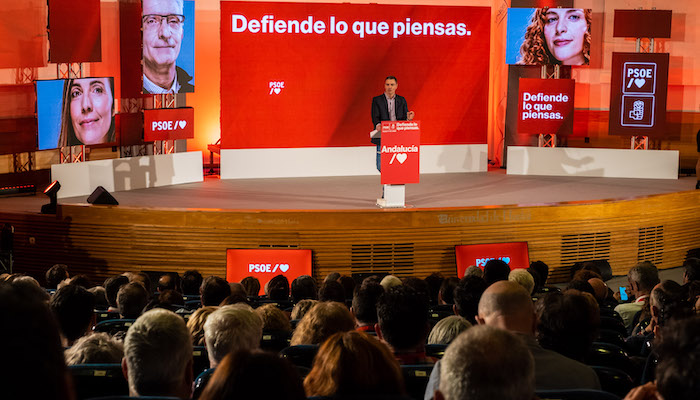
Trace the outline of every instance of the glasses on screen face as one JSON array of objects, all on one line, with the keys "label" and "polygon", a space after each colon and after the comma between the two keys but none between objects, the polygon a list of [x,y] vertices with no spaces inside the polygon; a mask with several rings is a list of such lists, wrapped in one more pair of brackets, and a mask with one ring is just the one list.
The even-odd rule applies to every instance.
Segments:
[{"label": "glasses on screen face", "polygon": [[165,15],[147,14],[142,17],[142,22],[144,29],[156,29],[161,26],[162,22],[166,21],[167,25],[172,29],[181,29],[185,19],[184,15],[180,15],[176,14]]}]

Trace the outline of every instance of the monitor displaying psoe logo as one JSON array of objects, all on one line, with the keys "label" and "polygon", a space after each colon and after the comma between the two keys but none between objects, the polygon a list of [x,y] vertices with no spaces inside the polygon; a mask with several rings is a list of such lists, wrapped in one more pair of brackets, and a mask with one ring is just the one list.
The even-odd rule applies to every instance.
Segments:
[{"label": "monitor displaying psoe logo", "polygon": [[469,266],[474,265],[482,269],[482,271],[488,261],[494,259],[499,259],[507,263],[511,269],[524,268],[529,268],[529,263],[528,242],[509,242],[507,243],[499,243],[468,245],[459,245],[455,246],[455,250],[457,267],[457,273],[459,278],[463,277],[466,270]]},{"label": "monitor displaying psoe logo", "polygon": [[148,142],[160,140],[168,140],[189,139],[194,138],[194,109],[191,107],[184,107],[180,108],[160,109],[150,109],[144,110],[144,141]]},{"label": "monitor displaying psoe logo", "polygon": [[228,282],[239,282],[246,277],[251,276],[259,279],[261,287],[260,295],[264,294],[264,287],[272,278],[280,274],[286,276],[290,284],[296,278],[302,275],[312,275],[312,250],[286,249],[227,249],[227,272],[226,276]]}]

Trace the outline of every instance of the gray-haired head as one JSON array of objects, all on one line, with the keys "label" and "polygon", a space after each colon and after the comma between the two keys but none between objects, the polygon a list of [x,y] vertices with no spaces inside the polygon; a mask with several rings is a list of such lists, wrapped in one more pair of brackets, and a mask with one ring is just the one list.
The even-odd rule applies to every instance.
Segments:
[{"label": "gray-haired head", "polygon": [[207,319],[204,325],[204,334],[211,367],[215,367],[228,353],[243,350],[253,350],[259,348],[262,336],[263,322],[248,304],[238,303],[237,304],[224,306],[213,312]]}]

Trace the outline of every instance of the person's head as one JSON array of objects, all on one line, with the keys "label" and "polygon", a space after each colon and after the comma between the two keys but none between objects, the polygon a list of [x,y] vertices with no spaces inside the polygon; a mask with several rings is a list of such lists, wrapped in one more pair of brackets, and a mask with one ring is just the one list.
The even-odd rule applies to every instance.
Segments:
[{"label": "person's head", "polygon": [[600,278],[592,278],[588,280],[588,284],[592,287],[594,291],[594,295],[599,304],[607,298],[608,294],[608,288],[606,283]]},{"label": "person's head", "polygon": [[248,296],[258,296],[260,291],[260,283],[258,279],[252,276],[248,276],[243,279],[241,283],[245,289]]},{"label": "person's head", "polygon": [[324,301],[338,302],[345,303],[345,292],[343,286],[339,282],[335,281],[329,281],[323,283],[319,291],[319,301],[325,302]]},{"label": "person's head", "polygon": [[199,292],[203,279],[202,275],[196,270],[188,270],[184,272],[182,279],[182,291],[183,295],[199,295]]},{"label": "person's head", "polygon": [[226,280],[217,276],[209,276],[203,280],[200,290],[201,296],[201,302],[202,306],[219,306],[223,300],[231,294],[230,286]]},{"label": "person's head", "polygon": [[388,76],[385,78],[384,87],[384,92],[389,98],[393,98],[396,92],[396,90],[398,86],[397,78],[394,76]]},{"label": "person's head", "polygon": [[631,268],[628,272],[627,276],[630,287],[635,297],[637,297],[650,294],[651,290],[660,282],[658,272],[658,270],[655,265],[649,262],[642,262]]},{"label": "person's head", "polygon": [[339,332],[343,332],[353,330],[355,326],[354,320],[350,312],[344,304],[336,302],[317,302],[303,317],[298,324],[292,336],[290,345],[313,344],[320,344],[333,334]]},{"label": "person's head", "polygon": [[675,319],[686,318],[692,314],[692,305],[688,300],[687,292],[681,285],[674,281],[670,280],[665,280],[655,286],[650,295],[649,301],[651,316],[653,322],[656,329],[666,326],[671,320]]},{"label": "person's head", "polygon": [[539,275],[540,281],[541,286],[545,286],[549,273],[549,268],[547,264],[542,261],[537,260],[530,263],[530,269],[533,269]]},{"label": "person's head", "polygon": [[211,367],[216,367],[227,353],[243,350],[259,349],[262,336],[263,322],[250,306],[239,303],[239,304],[224,306],[211,313],[204,324],[205,340]]},{"label": "person's head", "polygon": [[484,267],[484,279],[488,286],[498,281],[507,280],[511,270],[508,264],[502,260],[496,259],[492,259],[487,261]]},{"label": "person's head", "polygon": [[160,276],[157,285],[157,291],[161,292],[167,290],[171,290],[179,292],[181,291],[180,286],[180,278],[177,273],[171,272],[172,273],[167,273]]},{"label": "person's head", "polygon": [[46,288],[49,289],[56,289],[59,283],[64,280],[69,278],[66,264],[55,264],[46,272],[45,277],[47,285]]},{"label": "person's head", "polygon": [[586,280],[582,280],[574,279],[568,283],[564,291],[572,289],[591,294],[593,296],[595,296],[595,290],[590,283]]},{"label": "person's head", "polygon": [[429,331],[428,316],[428,301],[427,297],[406,286],[401,285],[389,289],[380,296],[377,303],[377,312],[378,322],[375,328],[379,337],[392,347],[393,352],[410,351],[423,348]]},{"label": "person's head", "polygon": [[381,281],[380,283],[382,287],[386,290],[387,290],[392,287],[401,285],[402,283],[401,279],[393,275],[386,275]]},{"label": "person's head", "polygon": [[694,281],[700,280],[700,259],[691,257],[685,260],[683,264],[684,270],[683,284],[688,283]]},{"label": "person's head", "polygon": [[201,400],[223,400],[246,399],[271,400],[305,400],[306,398],[299,374],[290,361],[273,353],[258,350],[252,351],[245,350],[226,355],[219,364],[204,390],[199,398]]},{"label": "person's head", "polygon": [[440,288],[442,284],[445,279],[440,273],[436,272],[429,275],[424,279],[425,282],[428,286],[430,293],[430,300],[431,304],[438,304],[438,300]]},{"label": "person's head", "polygon": [[363,333],[354,331],[336,333],[327,339],[321,346],[314,360],[312,370],[303,382],[308,396],[318,396],[333,397],[348,396],[359,397],[369,395],[400,395],[404,394],[403,376],[399,365],[389,349],[385,344],[375,338]]},{"label": "person's head", "polygon": [[413,277],[407,277],[402,280],[402,284],[415,290],[419,294],[427,299],[428,302],[430,302],[430,289],[427,283],[423,280],[419,278]]},{"label": "person's head", "polygon": [[214,306],[205,306],[197,309],[190,317],[187,322],[187,327],[190,334],[192,338],[193,346],[205,346],[204,331],[204,325],[209,315],[218,309]]},{"label": "person's head", "polygon": [[124,342],[124,358],[121,364],[128,382],[130,396],[172,396],[184,399],[189,399],[191,394],[193,355],[192,341],[184,321],[181,317],[170,311],[162,309],[153,309],[140,316],[128,330]]},{"label": "person's head", "polygon": [[87,290],[94,295],[95,299],[95,304],[94,306],[95,310],[106,310],[109,306],[106,296],[106,291],[104,287],[100,286],[95,286]]},{"label": "person's head", "polygon": [[483,273],[484,271],[480,268],[474,265],[471,265],[465,269],[464,277],[469,276],[477,276],[483,278]]},{"label": "person's head", "polygon": [[84,144],[88,145],[115,142],[115,128],[114,117],[115,113],[113,79],[109,78],[75,78],[64,81],[63,116],[59,142],[60,147]]},{"label": "person's head", "polygon": [[460,316],[453,315],[442,319],[433,327],[428,337],[427,344],[442,344],[447,345],[451,343],[458,335],[472,326],[472,324],[464,318]]},{"label": "person's head", "polygon": [[479,400],[501,399],[506,400],[530,400],[534,397],[535,389],[534,360],[524,341],[513,333],[490,326],[475,326],[460,335],[447,349],[441,362],[442,366],[438,391],[435,396],[436,400],[458,400],[462,399]]},{"label": "person's head", "polygon": [[352,300],[352,296],[354,291],[355,286],[355,282],[353,278],[349,276],[346,275],[340,276],[336,282],[340,283],[344,290],[343,291],[345,295],[345,299],[348,300]]},{"label": "person's head", "polygon": [[304,299],[296,303],[293,308],[290,316],[291,320],[298,320],[302,319],[305,314],[318,302],[318,300],[308,299]]},{"label": "person's head", "polygon": [[376,306],[379,298],[384,291],[384,289],[380,284],[372,282],[366,282],[356,288],[353,298],[351,310],[359,326],[366,325],[373,325],[377,323],[377,310]]},{"label": "person's head", "polygon": [[260,317],[263,322],[263,330],[268,331],[274,331],[291,332],[292,330],[290,320],[287,315],[274,304],[266,304],[255,309],[255,313]]},{"label": "person's head", "polygon": [[121,363],[123,356],[123,344],[110,336],[106,333],[96,332],[79,338],[70,348],[65,351],[66,365],[91,364],[108,364]]},{"label": "person's head", "polygon": [[664,399],[694,400],[700,392],[700,380],[697,373],[700,369],[700,316],[695,317],[673,321],[666,327],[662,329],[654,349],[658,357],[658,364],[655,372],[657,389]]},{"label": "person's head", "polygon": [[519,284],[524,287],[529,294],[533,294],[535,283],[533,276],[525,269],[514,269],[509,273],[508,280],[515,282]]},{"label": "person's head", "polygon": [[117,307],[117,295],[120,288],[125,285],[129,283],[129,279],[123,275],[116,275],[118,276],[113,276],[104,281],[104,286],[106,291],[106,295],[108,303],[110,307]]},{"label": "person's head", "polygon": [[121,317],[127,319],[135,319],[140,316],[144,308],[148,303],[148,294],[145,288],[139,283],[135,282],[131,282],[119,288],[117,295],[117,304]]},{"label": "person's head", "polygon": [[534,335],[536,323],[536,317],[534,308],[530,294],[522,286],[515,282],[509,281],[500,281],[495,283],[485,290],[479,302],[477,320],[479,324],[493,326],[511,331],[530,335]]},{"label": "person's head", "polygon": [[280,274],[274,277],[268,282],[266,295],[268,295],[269,299],[274,301],[285,302],[289,300],[290,289],[289,282],[286,276]]},{"label": "person's head", "polygon": [[475,318],[478,313],[478,308],[481,297],[487,287],[487,285],[483,278],[471,275],[462,278],[453,293],[454,297],[454,307],[456,314],[457,314],[465,318],[472,324],[476,324],[476,320]]},{"label": "person's head", "polygon": [[143,0],[142,5],[143,55],[144,68],[145,72],[153,71],[160,74],[167,73],[174,73],[176,60],[180,52],[184,31],[184,9],[182,0]]},{"label": "person's head", "polygon": [[521,57],[519,64],[539,64],[588,65],[590,61],[590,27],[592,18],[590,10],[586,9],[562,8],[551,8],[545,7],[536,9],[527,28],[524,41],[520,49]]},{"label": "person's head", "polygon": [[454,291],[460,281],[460,279],[456,277],[448,277],[442,281],[439,289],[438,296],[438,304],[454,304]]},{"label": "person's head", "polygon": [[301,275],[293,280],[291,284],[291,293],[292,301],[296,303],[302,300],[307,299],[317,299],[318,297],[316,280],[312,277],[308,275]]},{"label": "person's head", "polygon": [[576,360],[583,360],[589,350],[592,343],[597,335],[600,324],[600,315],[592,295],[573,290],[562,293],[550,293],[539,299],[536,305],[536,311],[538,316],[537,337],[540,344],[544,347]]},{"label": "person's head", "polygon": [[328,273],[324,279],[324,283],[330,281],[337,281],[340,276],[341,276],[340,273],[333,271],[335,272],[330,272],[329,275]]},{"label": "person's head", "polygon": [[152,293],[152,285],[151,280],[148,274],[142,271],[138,271],[140,272],[132,273],[128,275],[130,282],[134,282],[139,283],[145,288],[148,295],[150,297]]},{"label": "person's head", "polygon": [[63,335],[66,340],[70,344],[85,334],[94,321],[94,306],[95,300],[94,295],[88,292],[84,287],[77,285],[66,285],[56,291],[50,302],[50,306],[58,321]]}]

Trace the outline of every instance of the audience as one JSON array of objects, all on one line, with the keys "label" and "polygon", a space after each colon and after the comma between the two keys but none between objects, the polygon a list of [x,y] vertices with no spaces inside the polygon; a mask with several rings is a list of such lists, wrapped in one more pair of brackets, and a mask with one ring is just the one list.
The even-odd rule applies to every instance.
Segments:
[{"label": "audience", "polygon": [[355,398],[361,398],[365,396],[398,395],[404,394],[404,387],[402,373],[399,365],[392,355],[391,351],[380,341],[363,333],[355,331],[334,333],[322,344],[314,360],[312,370],[304,381],[307,396],[321,396],[334,397],[351,396]]},{"label": "audience", "polygon": [[419,293],[407,286],[395,286],[384,292],[379,298],[377,305],[377,313],[378,323],[374,326],[378,337],[388,344],[401,364],[419,364],[432,363],[436,361],[425,355],[425,345],[429,330],[428,317],[428,300],[426,294]]},{"label": "audience", "polygon": [[615,307],[615,311],[622,317],[625,326],[629,331],[638,321],[634,320],[635,315],[641,311],[651,291],[659,282],[658,269],[651,263],[647,262],[643,262],[630,269],[627,275],[629,286],[629,294],[630,298],[635,300],[630,303],[623,303]]},{"label": "audience", "polygon": [[301,320],[306,313],[316,304],[317,304],[319,300],[305,299],[301,300],[295,304],[291,312],[291,317],[290,315],[291,320]]},{"label": "audience", "polygon": [[462,278],[453,293],[455,303],[453,308],[456,315],[460,315],[469,321],[473,325],[477,323],[475,318],[478,312],[478,307],[481,296],[486,289],[487,285],[483,278],[471,275]]},{"label": "audience", "polygon": [[535,282],[533,277],[526,269],[522,269],[518,268],[511,271],[508,276],[508,280],[519,284],[524,287],[529,294],[533,294],[535,286]]},{"label": "audience", "polygon": [[306,344],[320,344],[333,334],[339,332],[346,332],[354,329],[355,325],[354,320],[349,310],[344,304],[336,302],[319,302],[310,309],[300,321],[295,329],[290,343],[292,346]]},{"label": "audience", "polygon": [[684,271],[683,282],[684,285],[694,281],[700,281],[700,259],[692,257],[688,257],[683,264]]},{"label": "audience", "polygon": [[353,278],[346,275],[344,275],[338,278],[337,282],[340,283],[343,288],[343,292],[345,295],[345,300],[351,301],[354,291],[355,286],[355,282]]},{"label": "audience", "polygon": [[196,270],[188,270],[184,272],[181,283],[182,287],[182,294],[186,296],[196,296],[200,295],[200,288],[203,281],[202,275]]},{"label": "audience", "polygon": [[170,311],[162,309],[155,309],[142,314],[128,330],[124,343],[124,358],[122,362],[122,367],[129,386],[129,395],[133,397],[148,396],[171,396],[188,400],[191,396],[193,378],[193,354],[192,341],[184,321],[181,317]]},{"label": "audience", "polygon": [[458,337],[448,348],[442,360],[442,372],[438,391],[435,392],[435,399],[456,400],[490,400],[494,399],[505,400],[528,400],[535,399],[535,382],[533,358],[523,340],[510,332],[490,326],[478,326],[469,329]]},{"label": "audience", "polygon": [[204,324],[205,341],[211,368],[215,368],[222,359],[229,353],[244,350],[254,350],[259,349],[262,337],[263,323],[261,319],[249,305],[239,304],[223,306],[210,314]]},{"label": "audience", "polygon": [[123,275],[117,275],[111,277],[104,281],[104,287],[106,291],[106,295],[109,306],[107,311],[112,312],[118,312],[117,295],[120,288],[125,285],[129,283],[129,279]]},{"label": "audience", "polygon": [[266,286],[266,294],[270,300],[280,303],[287,303],[289,300],[290,291],[289,280],[283,275],[281,274],[274,277],[270,280]]},{"label": "audience", "polygon": [[402,281],[397,277],[393,275],[386,275],[381,281],[380,283],[382,287],[386,290],[387,290],[392,287],[402,285]]},{"label": "audience", "polygon": [[204,325],[207,319],[217,308],[213,306],[205,306],[197,309],[190,317],[187,322],[187,327],[192,339],[194,346],[205,346],[204,329]]},{"label": "audience", "polygon": [[[441,287],[445,279],[439,272],[428,275],[424,280],[428,286],[430,295],[430,305],[439,304],[439,295]],[[455,280],[457,278],[451,277]]]},{"label": "audience", "polygon": [[475,276],[483,278],[484,271],[481,268],[474,265],[471,265],[466,269],[463,277],[470,276]]},{"label": "audience", "polygon": [[461,280],[455,277],[448,277],[442,281],[438,293],[438,304],[450,305],[455,303],[454,300],[454,291]]},{"label": "audience", "polygon": [[345,303],[345,291],[343,285],[336,281],[328,281],[324,282],[319,290],[318,299],[322,302],[334,302]]},{"label": "audience", "polygon": [[448,345],[461,333],[471,327],[473,327],[471,323],[461,316],[453,315],[442,319],[433,327],[428,337],[427,344],[433,344]]},{"label": "audience", "polygon": [[385,289],[378,283],[370,281],[365,281],[361,286],[356,286],[351,308],[351,312],[355,319],[356,326],[356,330],[366,332],[375,332],[375,325],[378,321],[377,316],[377,301]]},{"label": "audience", "polygon": [[148,293],[142,284],[134,281],[122,286],[117,293],[117,303],[120,316],[123,319],[135,319],[139,317],[148,303]]},{"label": "audience", "polygon": [[231,290],[227,281],[221,277],[215,276],[209,276],[204,279],[200,288],[201,300],[202,306],[219,306],[225,298],[231,295]]},{"label": "audience", "polygon": [[160,276],[157,285],[157,291],[162,292],[166,290],[170,290],[178,292],[181,292],[180,283],[180,278],[178,274],[173,272],[169,272],[164,274]]},{"label": "audience", "polygon": [[104,364],[121,363],[124,353],[123,344],[116,340],[106,333],[101,333],[97,332],[79,338],[70,348],[65,350],[66,365],[89,364]]},{"label": "audience", "polygon": [[263,331],[270,331],[291,333],[292,329],[289,317],[274,304],[266,304],[254,309],[255,313],[260,317],[263,323]]},{"label": "audience", "polygon": [[248,297],[255,297],[259,296],[260,288],[260,283],[258,279],[254,277],[250,276],[245,278],[240,282],[243,286],[246,292]]},{"label": "audience", "polygon": [[70,284],[64,286],[57,290],[50,302],[50,306],[59,324],[62,336],[64,346],[71,346],[76,340],[85,335],[95,322],[94,308],[95,300],[94,295],[88,292],[84,287],[78,285]]},{"label": "audience", "polygon": [[507,263],[499,259],[492,259],[487,261],[484,267],[484,272],[483,277],[488,286],[498,281],[507,280],[511,270]]},{"label": "audience", "polygon": [[293,302],[297,303],[302,300],[307,299],[318,299],[318,295],[317,286],[316,280],[312,277],[308,275],[301,275],[293,280],[291,284],[291,297]]},{"label": "audience", "polygon": [[69,274],[67,269],[67,265],[63,264],[55,264],[46,272],[45,277],[47,286],[45,287],[48,289],[57,289],[59,283],[69,278]]}]

